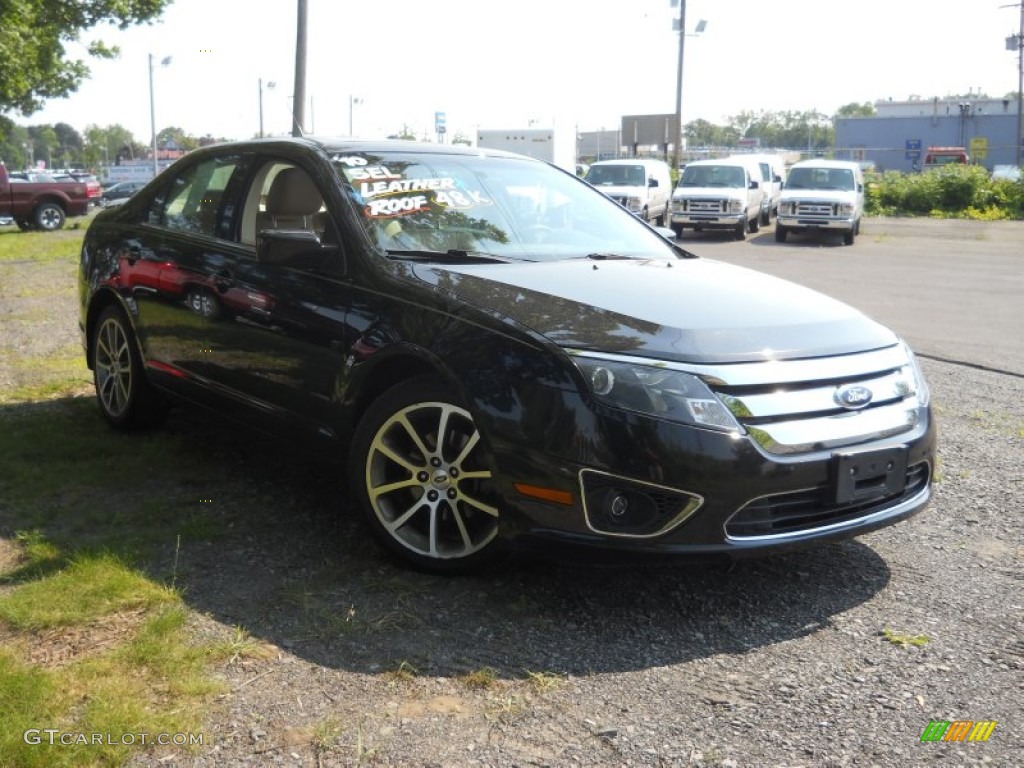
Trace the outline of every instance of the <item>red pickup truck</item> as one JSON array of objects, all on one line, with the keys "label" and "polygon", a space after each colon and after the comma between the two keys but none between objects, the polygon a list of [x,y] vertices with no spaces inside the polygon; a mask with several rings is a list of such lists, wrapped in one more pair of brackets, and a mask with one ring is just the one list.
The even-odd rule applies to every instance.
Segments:
[{"label": "red pickup truck", "polygon": [[75,181],[57,181],[44,174],[28,173],[9,173],[5,166],[0,162],[0,217],[12,217],[21,229],[26,230],[35,228],[48,231],[59,229],[64,225],[67,217],[84,215],[88,212],[89,200],[86,183]]}]

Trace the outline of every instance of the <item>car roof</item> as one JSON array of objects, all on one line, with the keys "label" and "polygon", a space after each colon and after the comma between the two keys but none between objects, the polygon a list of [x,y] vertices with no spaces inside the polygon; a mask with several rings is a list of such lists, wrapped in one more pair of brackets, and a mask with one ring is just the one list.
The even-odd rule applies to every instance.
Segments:
[{"label": "car roof", "polygon": [[806,167],[815,168],[840,169],[849,169],[858,171],[862,170],[858,162],[821,159],[810,159],[797,162],[790,169]]},{"label": "car roof", "polygon": [[751,163],[756,161],[748,157],[734,157],[700,160],[689,162],[686,167],[690,167],[697,166],[697,167],[718,165],[735,166],[749,168]]},{"label": "car roof", "polygon": [[304,136],[300,137],[273,137],[213,144],[190,152],[185,157],[192,157],[231,151],[271,151],[288,148],[301,148],[324,152],[329,155],[341,155],[347,153],[361,153],[396,152],[459,156],[485,156],[523,158],[536,162],[544,162],[514,152],[461,145],[439,144],[397,139],[370,140],[340,137]]},{"label": "car roof", "polygon": [[664,161],[653,158],[621,158],[619,159],[614,159],[598,161],[592,164],[591,167],[598,165],[634,165],[652,163],[661,165]]}]

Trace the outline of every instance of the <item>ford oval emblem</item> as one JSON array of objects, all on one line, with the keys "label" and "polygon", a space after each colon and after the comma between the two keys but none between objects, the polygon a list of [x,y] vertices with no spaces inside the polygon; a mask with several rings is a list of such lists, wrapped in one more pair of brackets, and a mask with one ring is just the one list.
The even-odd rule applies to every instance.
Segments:
[{"label": "ford oval emblem", "polygon": [[857,410],[865,407],[871,402],[873,395],[872,391],[867,387],[856,385],[848,385],[838,388],[834,395],[834,399],[837,404],[842,407],[849,410]]}]

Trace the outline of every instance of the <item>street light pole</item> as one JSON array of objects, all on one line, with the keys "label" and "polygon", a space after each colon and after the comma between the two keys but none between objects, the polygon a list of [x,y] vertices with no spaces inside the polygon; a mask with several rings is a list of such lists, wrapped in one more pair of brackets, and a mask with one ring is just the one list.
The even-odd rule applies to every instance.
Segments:
[{"label": "street light pole", "polygon": [[355,97],[350,94],[349,99],[349,136],[354,136],[353,118],[354,106],[362,103],[363,99],[359,97]]},{"label": "street light pole", "polygon": [[[263,104],[263,83],[262,78],[259,78],[259,137],[264,138]],[[273,90],[276,86],[276,82],[272,81],[268,81],[266,85],[267,90]]]},{"label": "street light pole", "polygon": [[673,169],[678,169],[680,164],[683,129],[682,120],[682,99],[683,85],[684,53],[686,33],[686,0],[680,0],[679,33],[676,102],[675,110],[676,132],[674,139]]},{"label": "street light pole", "polygon": [[[157,138],[155,116],[155,103],[153,79],[154,64],[153,61],[153,54],[148,54],[149,70],[150,102],[151,119],[152,141],[153,167],[154,179],[159,172]],[[167,56],[161,61],[161,65],[165,67],[169,65],[171,61],[171,57]]]}]

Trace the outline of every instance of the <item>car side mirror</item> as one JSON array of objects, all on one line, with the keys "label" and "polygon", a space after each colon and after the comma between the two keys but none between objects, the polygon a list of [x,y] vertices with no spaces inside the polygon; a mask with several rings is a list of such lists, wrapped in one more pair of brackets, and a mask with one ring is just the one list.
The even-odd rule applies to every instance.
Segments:
[{"label": "car side mirror", "polygon": [[858,183],[857,186],[857,190],[858,192],[862,192],[864,191],[864,187],[862,183]]},{"label": "car side mirror", "polygon": [[257,237],[257,261],[262,264],[286,266],[303,269],[316,269],[322,267],[328,258],[338,253],[338,247],[334,245],[323,245],[315,232],[308,230],[281,230],[271,229],[260,232]]},{"label": "car side mirror", "polygon": [[775,176],[774,174],[773,181],[776,183],[783,183],[783,179],[780,175],[776,174]]},{"label": "car side mirror", "polygon": [[648,181],[648,185],[650,188],[654,188],[659,186],[659,183],[657,179],[652,177]]},{"label": "car side mirror", "polygon": [[759,184],[756,180],[752,180],[749,185],[749,189],[757,189],[759,188]]}]

